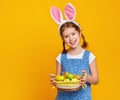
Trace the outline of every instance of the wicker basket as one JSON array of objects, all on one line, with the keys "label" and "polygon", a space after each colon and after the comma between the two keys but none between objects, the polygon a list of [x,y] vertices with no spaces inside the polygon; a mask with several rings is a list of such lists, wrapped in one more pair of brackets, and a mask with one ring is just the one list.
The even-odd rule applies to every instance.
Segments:
[{"label": "wicker basket", "polygon": [[68,82],[60,81],[56,81],[56,87],[59,89],[57,90],[68,91],[75,91],[81,89],[80,82],[79,80],[75,82],[70,81]]}]

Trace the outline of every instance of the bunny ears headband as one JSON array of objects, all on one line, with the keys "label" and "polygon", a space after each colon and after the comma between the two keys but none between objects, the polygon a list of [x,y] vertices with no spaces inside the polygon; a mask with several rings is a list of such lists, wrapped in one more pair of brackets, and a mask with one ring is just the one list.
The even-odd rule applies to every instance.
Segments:
[{"label": "bunny ears headband", "polygon": [[66,20],[63,20],[63,17],[60,9],[54,6],[52,8],[51,6],[50,13],[54,21],[59,25],[58,30],[60,33],[60,29],[63,24],[67,22],[71,22],[78,26],[80,28],[79,24],[78,23],[74,21],[76,14],[76,10],[74,6],[70,3],[68,3],[65,8],[65,12],[64,12]]}]

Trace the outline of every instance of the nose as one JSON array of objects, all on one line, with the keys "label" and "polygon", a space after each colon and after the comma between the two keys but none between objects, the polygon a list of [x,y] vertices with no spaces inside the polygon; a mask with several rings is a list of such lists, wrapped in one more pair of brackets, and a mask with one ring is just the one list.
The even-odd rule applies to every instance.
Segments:
[{"label": "nose", "polygon": [[70,35],[69,38],[70,41],[74,38]]}]

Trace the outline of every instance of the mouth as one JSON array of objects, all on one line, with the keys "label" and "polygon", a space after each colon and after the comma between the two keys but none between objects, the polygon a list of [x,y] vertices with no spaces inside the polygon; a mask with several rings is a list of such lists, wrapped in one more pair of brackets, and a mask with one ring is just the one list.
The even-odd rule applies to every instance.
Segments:
[{"label": "mouth", "polygon": [[72,45],[75,45],[77,41],[78,40],[74,40],[70,41],[71,46]]}]

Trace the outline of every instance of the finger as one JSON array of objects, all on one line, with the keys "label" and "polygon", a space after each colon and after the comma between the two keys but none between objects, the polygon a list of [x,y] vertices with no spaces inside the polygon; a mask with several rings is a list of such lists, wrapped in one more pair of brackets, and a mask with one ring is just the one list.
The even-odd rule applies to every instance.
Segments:
[{"label": "finger", "polygon": [[50,75],[50,79],[55,79],[55,74],[48,74]]},{"label": "finger", "polygon": [[83,86],[86,84],[82,82],[81,81],[80,85]]},{"label": "finger", "polygon": [[49,74],[51,78],[52,77],[55,77],[57,75],[53,74]]},{"label": "finger", "polygon": [[88,81],[86,79],[82,78],[81,77],[81,82],[86,83]]},{"label": "finger", "polygon": [[83,75],[84,77],[87,73],[86,72],[86,70],[82,70]]},{"label": "finger", "polygon": [[51,85],[56,86],[56,83],[55,82],[51,82]]},{"label": "finger", "polygon": [[53,80],[51,80],[49,81],[53,83]]},{"label": "finger", "polygon": [[50,81],[55,81],[55,79],[50,79]]},{"label": "finger", "polygon": [[85,84],[85,82],[81,82],[80,84]]}]

